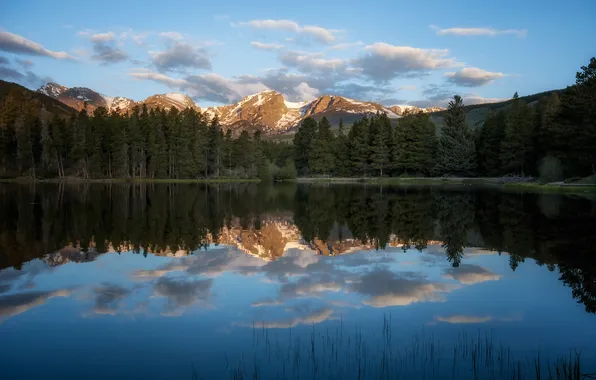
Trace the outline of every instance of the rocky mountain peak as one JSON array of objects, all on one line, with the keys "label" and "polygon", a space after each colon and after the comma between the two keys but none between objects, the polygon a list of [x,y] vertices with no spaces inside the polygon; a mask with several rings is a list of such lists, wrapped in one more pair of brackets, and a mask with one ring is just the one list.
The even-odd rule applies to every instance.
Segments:
[{"label": "rocky mountain peak", "polygon": [[409,105],[394,105],[389,107],[389,109],[398,115],[402,116],[407,113],[418,112],[428,113],[431,112],[436,112],[441,111],[446,109],[440,107],[436,107],[420,108],[415,106]]},{"label": "rocky mountain peak", "polygon": [[45,95],[55,98],[57,98],[62,94],[68,90],[68,87],[63,86],[59,84],[53,82],[49,82],[38,89],[37,91]]},{"label": "rocky mountain peak", "polygon": [[[289,132],[298,126],[305,117],[312,117],[318,120],[323,117],[327,117],[332,125],[337,125],[341,119],[347,126],[364,116],[385,113],[389,118],[396,119],[408,112],[436,112],[444,109],[438,107],[420,108],[409,105],[396,105],[387,107],[375,102],[357,100],[338,95],[326,94],[307,102],[294,102],[286,100],[283,94],[273,90],[269,90],[246,96],[236,103],[222,106],[206,108],[203,113],[210,119],[217,118],[224,129],[230,129],[236,135],[245,129],[252,133],[257,129],[269,134],[277,134]],[[124,114],[129,112],[136,106],[145,105],[149,108],[160,108],[168,110],[172,108],[183,110],[189,107],[201,112],[200,108],[189,96],[179,93],[154,94],[139,103],[125,97],[111,97],[102,95],[95,91],[84,87],[67,88],[56,83],[48,83],[37,90],[80,111],[87,102],[87,111],[91,112],[98,107],[106,107],[110,112],[114,111]]]},{"label": "rocky mountain peak", "polygon": [[200,112],[200,107],[188,96],[183,94],[177,93],[168,93],[164,94],[160,94],[152,95],[140,103],[146,104],[148,108],[154,108],[159,107],[168,110],[173,107],[182,110],[188,108],[192,108]]}]

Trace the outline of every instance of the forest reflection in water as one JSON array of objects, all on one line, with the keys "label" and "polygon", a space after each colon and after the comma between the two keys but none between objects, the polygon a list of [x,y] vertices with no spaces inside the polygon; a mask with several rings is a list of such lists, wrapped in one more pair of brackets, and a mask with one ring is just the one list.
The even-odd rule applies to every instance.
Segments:
[{"label": "forest reflection in water", "polygon": [[396,246],[421,250],[434,242],[442,245],[446,259],[455,267],[459,266],[466,246],[509,253],[509,265],[514,271],[527,257],[560,272],[560,280],[573,289],[573,296],[591,312],[596,312],[595,266],[596,226],[596,202],[586,199],[550,194],[507,193],[490,190],[382,187],[372,186],[327,186],[286,184],[274,186],[244,185],[93,185],[0,185],[0,268],[13,266],[18,269],[24,262],[61,250],[64,256],[71,252],[74,260],[83,253],[86,258],[110,251],[132,251],[159,255],[191,253],[194,249],[206,249],[212,244],[227,244],[237,246],[248,253],[272,260],[282,255],[287,244],[299,244],[315,250],[324,255],[338,255],[361,249],[382,249]]},{"label": "forest reflection in water", "polygon": [[[393,378],[397,376],[451,378],[509,378],[534,372],[539,351],[545,364],[576,347],[586,361],[595,358],[593,325],[596,309],[596,272],[595,257],[596,203],[590,198],[503,192],[491,189],[419,187],[337,186],[281,184],[272,186],[150,184],[74,185],[39,184],[34,186],[0,185],[0,323],[3,345],[0,354],[9,363],[0,374],[10,377],[37,378],[47,374],[62,378],[184,378],[199,377],[262,378]],[[54,348],[58,342],[74,347],[93,341],[92,351],[71,352],[68,365]],[[39,356],[40,366],[25,366],[27,355]],[[564,363],[572,366],[579,362],[574,352]],[[514,358],[526,357],[521,365]]]}]

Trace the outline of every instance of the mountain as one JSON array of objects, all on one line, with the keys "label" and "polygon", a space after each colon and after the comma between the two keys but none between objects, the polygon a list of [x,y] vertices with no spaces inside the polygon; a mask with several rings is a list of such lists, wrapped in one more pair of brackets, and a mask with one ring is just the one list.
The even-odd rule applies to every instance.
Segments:
[{"label": "mountain", "polygon": [[180,110],[190,107],[200,111],[200,109],[191,98],[185,95],[176,93],[158,94],[151,96],[140,102],[136,102],[131,99],[123,97],[114,97],[103,95],[93,90],[83,87],[75,87],[69,88],[56,83],[49,83],[39,88],[37,92],[53,98],[77,110],[81,110],[86,102],[88,111],[91,112],[99,107],[103,107],[110,111],[116,111],[123,114],[129,112],[135,106],[145,104],[150,108],[156,108],[158,107],[168,109],[174,107]]},{"label": "mountain", "polygon": [[168,93],[166,94],[157,94],[149,97],[143,101],[138,104],[146,104],[148,108],[155,108],[160,107],[160,108],[168,110],[173,107],[179,110],[183,110],[187,108],[193,108],[200,112],[201,110],[189,96],[178,93]]},{"label": "mountain", "polygon": [[[270,135],[282,134],[295,131],[305,117],[311,117],[318,120],[326,116],[332,126],[337,126],[341,119],[347,127],[364,116],[385,113],[392,119],[398,119],[407,111],[437,112],[443,109],[437,107],[422,109],[413,106],[397,105],[389,107],[373,102],[360,101],[341,96],[331,95],[323,95],[309,102],[293,102],[286,100],[281,93],[274,91],[266,91],[247,96],[233,104],[206,108],[203,113],[210,119],[217,117],[224,129],[230,129],[236,135],[245,130],[252,133],[258,130]],[[182,110],[189,107],[201,112],[201,108],[189,97],[178,93],[155,94],[139,102],[127,98],[106,96],[88,88],[80,87],[69,88],[56,83],[49,83],[38,89],[38,93],[44,94],[78,110],[82,109],[86,101],[88,111],[91,112],[98,107],[104,107],[111,111],[117,111],[123,114],[129,112],[133,107],[145,104],[150,108],[162,108],[169,109],[173,107]]]},{"label": "mountain", "polygon": [[259,129],[269,134],[278,134],[290,131],[296,128],[304,118],[311,117],[318,120],[325,116],[329,119],[332,125],[338,125],[340,118],[348,125],[354,121],[368,115],[373,115],[379,112],[386,113],[391,118],[396,119],[400,116],[388,108],[374,102],[363,102],[341,96],[325,95],[309,102],[294,102],[286,101],[281,93],[274,91],[267,91],[247,96],[237,103],[218,107],[209,107],[205,112],[210,118],[217,117],[223,126],[231,129],[235,132],[251,127],[251,129]]},{"label": "mountain", "polygon": [[410,112],[419,112],[430,113],[443,111],[446,109],[441,107],[436,107],[420,108],[415,106],[409,105],[394,105],[387,108],[389,108],[389,109],[398,115],[403,116],[405,113]]},{"label": "mountain", "polygon": [[[482,126],[487,116],[490,112],[497,112],[508,109],[512,100],[510,99],[504,101],[492,103],[484,103],[464,106],[464,110],[467,112],[466,120],[469,127],[473,130]],[[561,95],[564,90],[561,89],[557,90],[552,90],[525,96],[520,96],[520,100],[521,100],[530,106],[534,106],[538,103],[540,99],[549,97],[554,93]],[[437,111],[432,111],[431,115],[431,119],[435,125],[438,131],[443,127],[444,123],[445,108]]]},{"label": "mountain", "polygon": [[[19,105],[28,112],[32,112],[34,116],[49,118],[55,114],[61,117],[68,117],[75,113],[76,110],[50,96],[46,96],[44,93],[34,92],[26,88],[15,83],[0,80],[0,113],[4,113],[4,111],[9,111],[10,105]],[[9,120],[16,115],[11,115],[5,122],[9,124],[13,122]],[[59,87],[56,91],[60,91]]]}]

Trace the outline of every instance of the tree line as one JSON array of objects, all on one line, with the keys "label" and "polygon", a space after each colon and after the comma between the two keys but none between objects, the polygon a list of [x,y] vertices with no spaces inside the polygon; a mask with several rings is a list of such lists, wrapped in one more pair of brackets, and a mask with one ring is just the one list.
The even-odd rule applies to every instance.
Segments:
[{"label": "tree line", "polygon": [[96,109],[89,116],[85,108],[68,119],[58,116],[36,115],[31,105],[14,97],[7,96],[3,99],[0,109],[0,176],[60,177],[73,176],[87,179],[120,178],[142,179],[146,178],[179,179],[208,178],[226,176],[231,177],[284,176],[291,177],[293,170],[290,147],[286,145],[263,140],[259,131],[251,135],[245,130],[236,138],[229,129],[224,132],[217,118],[209,121],[205,115],[190,108],[180,111],[176,109],[151,109],[135,107],[130,114],[109,113],[103,106]]},{"label": "tree line", "polygon": [[293,145],[264,140],[258,131],[251,135],[245,131],[234,137],[231,130],[224,131],[216,117],[212,120],[195,110],[134,108],[129,114],[123,115],[98,107],[90,116],[85,109],[68,118],[40,111],[36,102],[26,102],[17,96],[4,96],[0,104],[0,176],[61,177],[73,176],[85,178],[180,179],[227,177],[259,177],[267,181],[313,175],[345,177],[396,176],[500,176],[509,174],[539,176],[547,181],[596,174],[596,57],[576,74],[576,83],[558,94],[527,104],[516,93],[503,109],[488,114],[484,122],[473,130],[468,127],[466,111],[461,97],[455,96],[449,105],[440,128],[436,128],[429,114],[411,112],[395,122],[382,113],[356,121],[348,131],[340,120],[338,133],[333,132],[329,122],[324,116],[319,122],[309,117],[303,120],[293,138]]},{"label": "tree line", "polygon": [[336,137],[331,131],[329,121],[324,117],[318,122],[308,117],[304,120],[294,137],[295,165],[299,175],[324,175],[353,177],[366,176],[452,176],[467,177],[480,176],[525,175],[538,176],[547,181],[586,176],[596,173],[596,58],[592,58],[588,66],[584,66],[576,75],[576,83],[565,90],[560,96],[555,93],[532,104],[527,104],[515,93],[504,109],[488,114],[484,123],[473,130],[468,125],[466,111],[461,97],[456,95],[449,104],[438,134],[429,114],[408,113],[394,124],[384,113],[356,121],[347,134],[341,121]]}]

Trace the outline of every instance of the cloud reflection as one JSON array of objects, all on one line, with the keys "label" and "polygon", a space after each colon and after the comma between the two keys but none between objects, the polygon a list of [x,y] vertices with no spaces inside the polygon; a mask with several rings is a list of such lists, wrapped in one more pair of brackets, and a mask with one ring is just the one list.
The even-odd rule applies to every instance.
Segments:
[{"label": "cloud reflection", "polygon": [[434,318],[436,321],[453,324],[471,324],[484,323],[492,321],[500,321],[505,322],[516,321],[521,320],[521,317],[516,316],[512,317],[504,317],[482,316],[460,315],[455,315],[451,316],[437,316]]},{"label": "cloud reflection", "polygon": [[67,289],[61,289],[61,290],[42,292],[35,292],[11,294],[0,297],[0,318],[8,318],[23,313],[35,307],[42,305],[49,299],[55,297],[66,297],[71,294],[71,290]]},{"label": "cloud reflection", "polygon": [[300,325],[309,325],[318,324],[330,319],[334,319],[333,314],[334,313],[332,309],[327,307],[323,307],[312,311],[307,314],[287,319],[272,321],[260,321],[253,324],[257,327],[270,328],[287,328],[294,327]]},{"label": "cloud reflection", "polygon": [[351,291],[370,297],[362,302],[372,307],[405,306],[415,303],[422,302],[437,302],[445,300],[441,293],[448,292],[458,288],[458,286],[436,282],[431,282],[424,279],[407,277],[402,273],[395,273],[386,269],[380,269],[366,274],[361,277],[359,282],[355,283],[351,286]]},{"label": "cloud reflection", "polygon": [[101,287],[94,288],[95,297],[94,312],[98,314],[102,314],[115,315],[120,307],[122,300],[128,296],[131,292],[131,290],[122,287],[118,285],[104,283]]},{"label": "cloud reflection", "polygon": [[213,279],[204,279],[191,281],[166,277],[163,277],[158,279],[154,287],[155,296],[167,297],[167,303],[161,315],[176,316],[182,315],[184,309],[196,303],[207,303],[210,297],[210,293],[213,282]]},{"label": "cloud reflection", "polygon": [[463,284],[468,285],[480,283],[487,281],[492,281],[499,280],[501,276],[490,271],[478,265],[470,264],[463,264],[456,268],[448,268],[445,272],[444,277],[453,279]]}]

